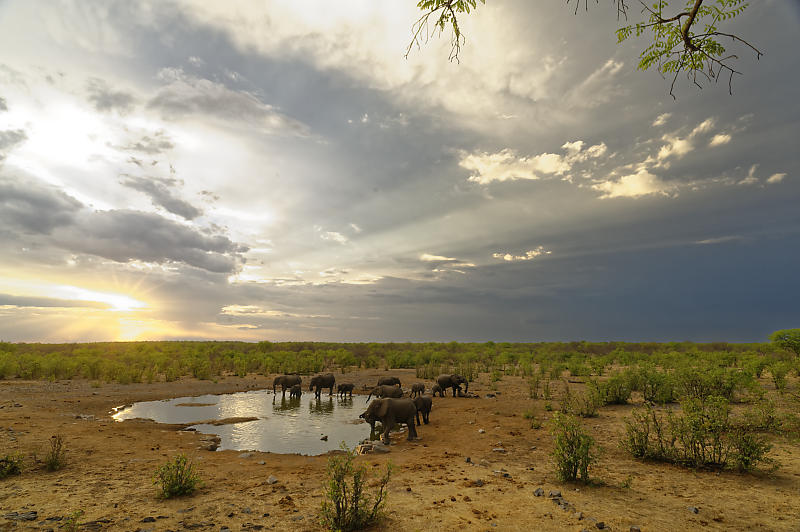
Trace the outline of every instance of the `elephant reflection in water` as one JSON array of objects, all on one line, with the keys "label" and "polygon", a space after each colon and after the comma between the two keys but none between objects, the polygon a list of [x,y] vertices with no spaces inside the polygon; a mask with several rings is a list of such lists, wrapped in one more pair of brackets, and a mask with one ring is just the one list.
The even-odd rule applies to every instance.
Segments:
[{"label": "elephant reflection in water", "polygon": [[334,405],[332,397],[331,397],[326,400],[318,399],[312,399],[309,403],[309,413],[317,415],[327,415],[332,414],[334,409]]},{"label": "elephant reflection in water", "polygon": [[284,397],[281,398],[280,404],[276,404],[275,398],[273,396],[273,409],[276,411],[283,412],[295,410],[300,409],[301,401],[299,397],[290,397],[288,400]]}]

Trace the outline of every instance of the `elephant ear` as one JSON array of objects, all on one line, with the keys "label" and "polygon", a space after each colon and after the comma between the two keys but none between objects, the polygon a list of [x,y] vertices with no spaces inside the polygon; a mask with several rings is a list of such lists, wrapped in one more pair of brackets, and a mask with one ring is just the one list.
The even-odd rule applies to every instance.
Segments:
[{"label": "elephant ear", "polygon": [[389,401],[385,399],[383,399],[377,409],[377,416],[380,418],[384,418],[388,415],[389,409]]}]

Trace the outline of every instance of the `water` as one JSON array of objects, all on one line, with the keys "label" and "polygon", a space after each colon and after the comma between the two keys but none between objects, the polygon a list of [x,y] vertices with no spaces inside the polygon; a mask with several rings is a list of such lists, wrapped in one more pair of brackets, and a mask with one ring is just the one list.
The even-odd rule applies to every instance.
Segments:
[{"label": "water", "polygon": [[[136,418],[151,419],[156,422],[175,424],[198,423],[192,426],[202,433],[219,435],[221,439],[219,450],[251,450],[288,454],[319,455],[339,448],[343,440],[351,448],[370,435],[370,427],[357,417],[366,409],[365,397],[344,398],[330,397],[324,393],[320,399],[316,399],[313,393],[305,393],[298,399],[281,398],[281,394],[273,395],[270,389],[221,395],[206,395],[136,403],[117,410],[113,417],[117,421]],[[203,421],[257,416],[258,420],[217,426],[198,422]],[[326,442],[319,439],[325,435],[329,436]]]}]

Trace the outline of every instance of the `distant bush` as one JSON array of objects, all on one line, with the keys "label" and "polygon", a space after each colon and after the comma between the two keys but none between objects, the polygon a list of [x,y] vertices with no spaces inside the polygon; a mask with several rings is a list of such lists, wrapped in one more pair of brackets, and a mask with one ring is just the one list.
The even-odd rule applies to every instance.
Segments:
[{"label": "distant bush", "polygon": [[589,468],[596,459],[594,439],[583,431],[579,421],[572,415],[560,413],[555,413],[552,420],[551,433],[554,439],[554,448],[552,454],[555,464],[557,478],[561,481],[573,481],[579,478],[584,482],[589,482]]},{"label": "distant bush", "polygon": [[661,404],[665,404],[675,402],[677,398],[676,386],[674,377],[670,374],[657,368],[652,364],[645,364],[638,367],[632,373],[631,385],[632,389],[641,392],[645,401],[650,403]]},{"label": "distant bush", "polygon": [[777,391],[781,394],[785,393],[787,382],[786,378],[789,372],[792,368],[792,364],[785,361],[779,361],[781,362],[776,362],[769,366],[771,377]]},{"label": "distant bush", "polygon": [[51,471],[60,470],[66,466],[66,449],[64,445],[63,437],[60,435],[55,435],[50,438],[50,447],[45,456],[44,462],[46,470]]},{"label": "distant bush", "polygon": [[0,460],[0,480],[13,475],[19,475],[22,470],[23,458],[21,454],[5,454]]},{"label": "distant bush", "polygon": [[626,421],[626,434],[621,444],[631,455],[637,458],[676,463],[690,467],[720,469],[731,468],[743,471],[749,471],[762,464],[773,464],[767,455],[771,447],[764,438],[745,423],[735,423],[730,417],[730,405],[725,397],[713,396],[703,401],[693,397],[682,402],[682,411],[679,415],[671,410],[660,414],[650,405],[633,412],[631,418]]},{"label": "distant bush", "polygon": [[560,405],[562,413],[575,415],[581,417],[593,417],[597,416],[599,407],[603,404],[600,394],[596,386],[588,386],[585,392],[572,393],[569,388],[568,384],[565,380],[565,390]]},{"label": "distant bush", "polygon": [[388,463],[385,475],[378,480],[377,491],[371,495],[365,491],[368,479],[366,465],[354,465],[355,452],[342,443],[343,454],[333,455],[328,459],[327,472],[328,481],[322,506],[320,518],[322,525],[328,529],[343,532],[362,530],[376,523],[382,516],[388,492],[387,487],[391,476],[392,466]]},{"label": "distant bush", "polygon": [[631,374],[627,372],[623,373],[616,373],[603,382],[594,381],[589,385],[594,391],[598,398],[599,405],[618,404],[626,404],[630,398],[632,390],[631,379]]},{"label": "distant bush", "polygon": [[166,463],[158,468],[153,475],[153,483],[159,486],[160,490],[160,497],[167,498],[192,494],[201,484],[200,477],[193,464],[184,454],[178,454]]}]

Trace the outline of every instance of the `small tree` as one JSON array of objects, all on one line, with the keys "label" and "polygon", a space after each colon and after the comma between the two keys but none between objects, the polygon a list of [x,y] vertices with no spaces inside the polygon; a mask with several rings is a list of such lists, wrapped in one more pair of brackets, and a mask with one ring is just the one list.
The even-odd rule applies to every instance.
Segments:
[{"label": "small tree", "polygon": [[187,495],[193,493],[202,483],[193,463],[183,454],[178,454],[174,458],[158,468],[153,475],[153,483],[160,486],[160,496],[164,498],[170,498],[176,496]]},{"label": "small tree", "polygon": [[551,432],[554,438],[554,449],[552,453],[555,462],[557,478],[561,481],[573,481],[580,477],[583,482],[589,483],[588,468],[597,459],[593,449],[595,442],[593,438],[584,432],[580,423],[577,418],[569,414],[556,413],[553,418]]},{"label": "small tree", "polygon": [[784,330],[777,330],[770,335],[771,342],[781,348],[792,351],[797,355],[800,355],[800,329],[786,329]]},{"label": "small tree", "polygon": [[321,522],[327,529],[344,532],[360,530],[373,524],[380,519],[386,500],[388,483],[391,475],[392,465],[388,463],[385,475],[379,480],[377,492],[372,496],[364,491],[368,476],[366,466],[354,464],[355,452],[342,443],[344,454],[331,456],[328,461],[327,470],[328,482],[321,511]]}]

